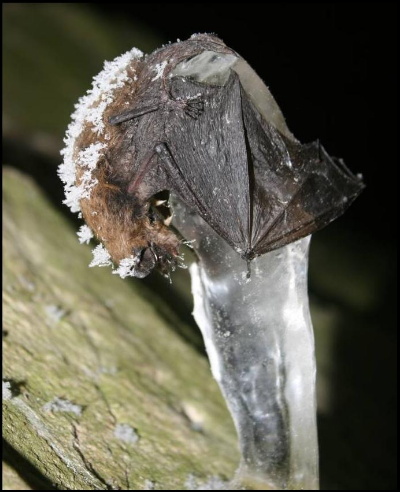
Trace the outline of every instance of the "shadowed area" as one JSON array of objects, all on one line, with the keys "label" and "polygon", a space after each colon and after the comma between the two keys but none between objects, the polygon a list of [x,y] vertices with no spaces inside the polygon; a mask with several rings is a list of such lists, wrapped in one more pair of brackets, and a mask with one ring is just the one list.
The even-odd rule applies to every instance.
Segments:
[{"label": "shadowed area", "polygon": [[[15,486],[12,488],[7,488],[2,490],[17,490],[17,486],[19,490],[57,490],[59,489],[44,476],[42,474],[40,470],[34,466],[25,458],[15,451],[7,442],[3,440],[2,444],[3,462],[10,467],[22,482],[8,483]],[[3,471],[3,483],[7,484],[9,477],[8,472],[5,478]],[[24,487],[24,481],[27,488],[19,488]]]}]

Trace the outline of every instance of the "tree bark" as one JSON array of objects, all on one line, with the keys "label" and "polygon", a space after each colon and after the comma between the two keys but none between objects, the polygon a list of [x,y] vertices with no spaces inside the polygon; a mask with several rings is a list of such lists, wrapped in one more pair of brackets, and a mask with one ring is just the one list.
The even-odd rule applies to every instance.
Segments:
[{"label": "tree bark", "polygon": [[218,477],[224,481],[232,476],[238,461],[235,431],[217,386],[211,376],[208,361],[176,333],[177,320],[168,321],[160,315],[163,302],[141,284],[140,280],[122,280],[111,274],[110,268],[88,268],[91,256],[89,247],[79,245],[75,232],[63,216],[53,209],[30,178],[10,168],[4,172],[4,302],[3,336],[4,352],[3,383],[3,435],[11,447],[36,467],[40,474],[62,490],[123,489],[192,489]]}]

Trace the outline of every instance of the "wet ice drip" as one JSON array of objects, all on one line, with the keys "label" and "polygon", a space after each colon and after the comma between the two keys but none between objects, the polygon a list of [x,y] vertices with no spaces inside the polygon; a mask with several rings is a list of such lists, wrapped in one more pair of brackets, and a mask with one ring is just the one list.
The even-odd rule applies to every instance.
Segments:
[{"label": "wet ice drip", "polygon": [[232,487],[247,487],[252,489],[313,490],[318,489],[318,450],[316,426],[314,338],[310,316],[307,289],[308,256],[310,236],[280,249],[261,256],[251,261],[251,276],[247,279],[247,266],[245,261],[196,214],[191,213],[182,203],[173,198],[174,224],[186,238],[195,239],[193,246],[200,260],[190,267],[194,300],[194,317],[203,335],[213,375],[219,384],[236,426],[242,456],[242,460]]}]

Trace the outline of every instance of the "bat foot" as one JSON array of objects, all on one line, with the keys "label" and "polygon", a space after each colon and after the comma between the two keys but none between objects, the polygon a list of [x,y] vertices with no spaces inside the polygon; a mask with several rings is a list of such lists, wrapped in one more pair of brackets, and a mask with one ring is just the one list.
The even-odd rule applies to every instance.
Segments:
[{"label": "bat foot", "polygon": [[200,94],[194,96],[190,96],[186,98],[175,98],[167,99],[164,103],[164,107],[169,111],[183,110],[185,114],[194,119],[198,119],[204,111],[204,100],[202,95]]}]

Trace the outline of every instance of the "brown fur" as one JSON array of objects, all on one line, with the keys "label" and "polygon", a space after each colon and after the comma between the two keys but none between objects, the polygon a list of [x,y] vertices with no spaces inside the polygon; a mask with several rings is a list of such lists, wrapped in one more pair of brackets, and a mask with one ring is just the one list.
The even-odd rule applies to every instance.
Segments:
[{"label": "brown fur", "polygon": [[[104,112],[103,119],[106,126],[107,139],[93,131],[92,125],[88,123],[76,141],[75,147],[76,159],[79,151],[94,143],[106,143],[106,154],[99,161],[92,175],[98,182],[91,190],[90,197],[79,200],[83,218],[99,240],[103,242],[114,262],[118,263],[123,259],[133,256],[147,263],[138,275],[145,276],[155,266],[164,273],[176,265],[181,241],[171,229],[164,225],[163,220],[152,214],[150,205],[151,189],[143,178],[139,187],[128,188],[135,179],[135,174],[143,162],[135,162],[137,153],[131,136],[135,126],[122,124],[113,126],[109,124],[109,117],[123,112],[132,107],[140,100],[146,100],[149,91],[160,96],[160,101],[170,101],[168,82],[168,74],[179,61],[191,57],[205,49],[214,49],[217,44],[219,52],[233,52],[217,38],[207,35],[200,35],[183,43],[168,45],[154,52],[144,60],[134,60],[128,70],[129,79],[114,95],[115,99]],[[155,77],[154,67],[167,59],[173,61],[165,69],[162,77]],[[78,186],[84,170],[77,165],[76,183]],[[145,257],[143,252],[150,248],[151,253]]]},{"label": "brown fur", "polygon": [[[106,158],[101,158],[93,175],[98,181],[97,185],[92,188],[90,198],[85,198],[80,200],[82,214],[85,221],[99,240],[103,242],[114,262],[118,264],[122,259],[131,257],[139,250],[155,245],[160,253],[168,255],[172,263],[179,251],[180,241],[176,235],[158,219],[151,221],[147,215],[150,206],[149,202],[141,203],[126,193],[127,181],[127,176],[122,169],[112,165]],[[77,140],[75,149],[76,155],[81,150],[96,142],[107,142],[107,154],[112,155],[114,149],[118,147],[124,136],[124,132],[121,126],[112,126],[106,123],[109,140],[93,132],[91,124],[87,124],[83,131]],[[131,105],[135,92],[135,83],[129,82],[120,89],[114,101],[106,110],[104,116],[104,121],[108,123],[108,117],[126,109],[127,103]],[[130,74],[132,78],[140,72],[142,62],[135,60],[130,68]],[[79,185],[84,169],[77,167],[76,184]]]},{"label": "brown fur", "polygon": [[135,217],[132,211],[132,207],[128,201],[118,208],[113,205],[117,195],[122,194],[119,189],[104,182],[98,184],[92,191],[90,199],[85,199],[81,201],[83,217],[95,234],[104,244],[114,261],[118,263],[124,258],[130,257],[135,250],[145,248],[153,244],[157,245],[173,257],[178,254],[180,241],[173,232],[160,221],[151,222],[147,216]]}]

